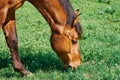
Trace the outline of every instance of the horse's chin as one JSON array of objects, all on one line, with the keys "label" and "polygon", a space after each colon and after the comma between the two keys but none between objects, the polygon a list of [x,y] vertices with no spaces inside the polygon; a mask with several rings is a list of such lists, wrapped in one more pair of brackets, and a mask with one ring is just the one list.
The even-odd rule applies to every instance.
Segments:
[{"label": "horse's chin", "polygon": [[61,53],[57,53],[58,57],[60,57],[60,58],[64,64],[64,68],[71,67],[72,69],[76,69],[81,65],[82,61],[81,56],[80,58],[80,54],[70,53],[65,54],[63,53],[59,54]]},{"label": "horse's chin", "polygon": [[58,53],[59,58],[60,57],[64,64],[64,68],[66,68],[70,66],[72,69],[77,69],[78,67],[82,62],[82,60],[79,53],[75,54],[76,53],[68,53],[66,54],[62,55],[64,54],[60,55]]}]

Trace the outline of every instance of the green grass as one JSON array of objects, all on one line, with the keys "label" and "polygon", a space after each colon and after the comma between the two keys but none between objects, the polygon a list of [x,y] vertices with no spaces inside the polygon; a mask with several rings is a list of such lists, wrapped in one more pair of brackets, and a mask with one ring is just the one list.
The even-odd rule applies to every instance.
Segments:
[{"label": "green grass", "polygon": [[50,29],[49,25],[47,23],[38,11],[30,4],[26,2],[21,8],[17,10],[16,14],[17,24],[17,30],[19,42],[19,50],[21,59],[23,63],[26,68],[33,72],[34,76],[27,77],[25,78],[21,78],[20,74],[14,71],[12,67],[10,53],[8,48],[7,48],[2,30],[0,30],[0,80],[53,80],[120,80],[120,1],[118,0],[71,0],[72,6],[73,4],[74,9],[80,9],[80,13],[82,14],[80,18],[80,21],[83,27],[82,26],[83,30],[82,38],[79,42],[79,44],[83,61],[82,65],[76,70],[74,71],[70,70],[66,71],[62,68],[63,64],[61,61],[53,51],[50,46],[50,40],[49,42],[51,32]]}]

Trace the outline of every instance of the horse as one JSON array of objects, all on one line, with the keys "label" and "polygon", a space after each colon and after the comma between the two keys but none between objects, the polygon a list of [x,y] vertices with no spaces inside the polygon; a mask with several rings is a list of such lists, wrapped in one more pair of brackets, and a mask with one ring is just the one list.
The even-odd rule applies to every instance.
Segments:
[{"label": "horse", "polygon": [[6,42],[11,54],[12,62],[14,70],[20,73],[21,73],[22,76],[26,76],[32,74],[30,71],[25,69],[20,59],[20,57],[18,49],[18,41],[16,29],[15,11],[22,6],[25,1],[27,1],[31,3],[42,15],[48,23],[50,27],[51,31],[51,36],[50,40],[51,46],[52,48],[55,52],[60,58],[64,64],[64,68],[66,68],[69,66],[75,69],[82,63],[82,60],[80,55],[80,51],[78,43],[78,41],[81,36],[82,32],[82,28],[80,23],[79,20],[80,15],[78,10],[74,11],[72,6],[69,0],[0,0],[0,27],[3,31],[6,41]]}]

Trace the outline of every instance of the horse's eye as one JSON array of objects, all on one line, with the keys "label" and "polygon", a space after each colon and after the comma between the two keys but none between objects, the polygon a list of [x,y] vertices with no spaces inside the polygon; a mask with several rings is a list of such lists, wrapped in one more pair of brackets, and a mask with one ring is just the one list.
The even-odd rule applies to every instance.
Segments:
[{"label": "horse's eye", "polygon": [[72,44],[76,44],[77,42],[77,40],[73,39],[72,40]]}]

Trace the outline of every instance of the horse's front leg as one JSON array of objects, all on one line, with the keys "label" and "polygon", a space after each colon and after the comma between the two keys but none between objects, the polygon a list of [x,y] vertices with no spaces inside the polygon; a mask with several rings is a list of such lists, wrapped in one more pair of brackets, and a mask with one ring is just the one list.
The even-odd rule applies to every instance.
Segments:
[{"label": "horse's front leg", "polygon": [[2,28],[6,39],[6,41],[11,53],[12,61],[14,70],[19,72],[24,76],[29,75],[27,74],[32,74],[24,68],[22,63],[21,62],[20,57],[18,51],[18,42],[16,30],[15,19],[15,12],[11,12],[13,13],[8,13],[5,23],[4,23]]}]

